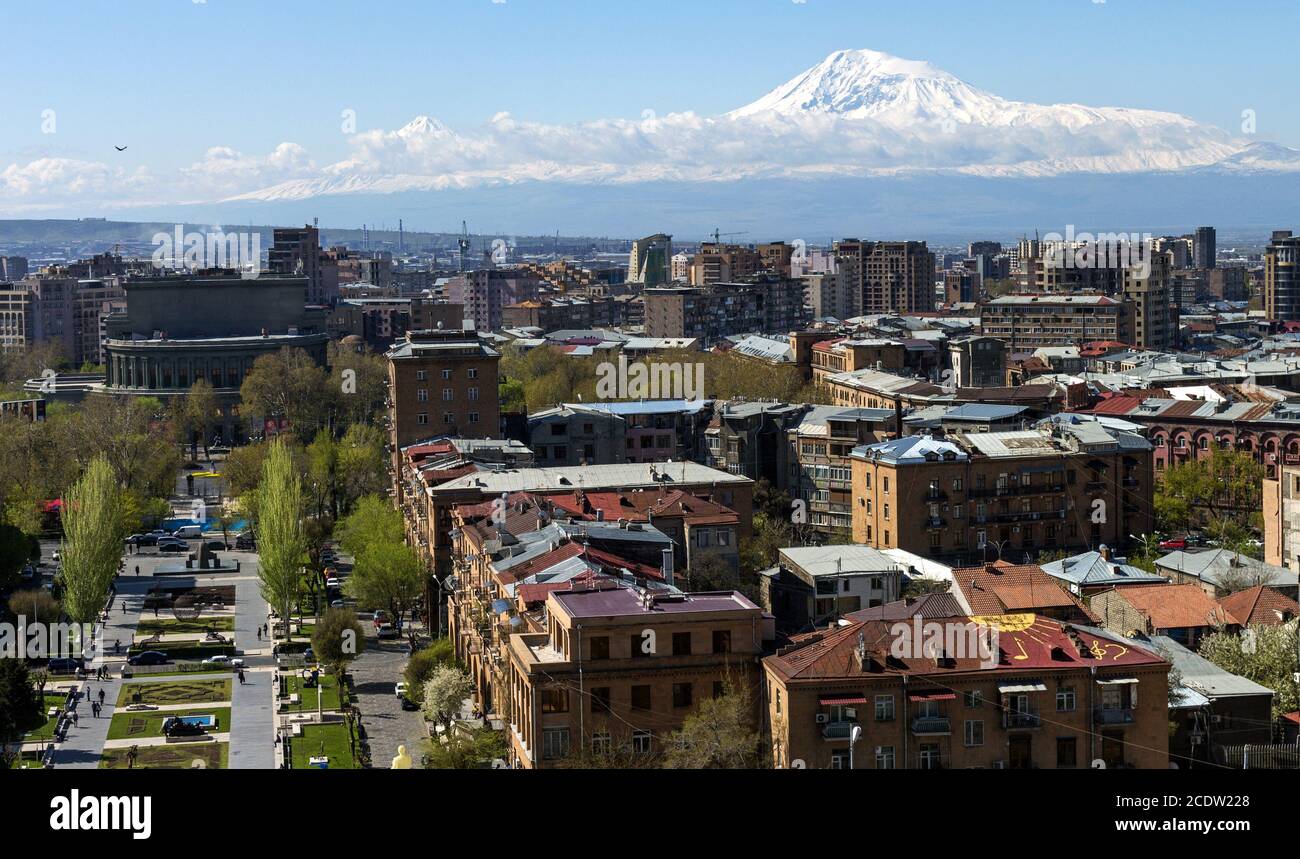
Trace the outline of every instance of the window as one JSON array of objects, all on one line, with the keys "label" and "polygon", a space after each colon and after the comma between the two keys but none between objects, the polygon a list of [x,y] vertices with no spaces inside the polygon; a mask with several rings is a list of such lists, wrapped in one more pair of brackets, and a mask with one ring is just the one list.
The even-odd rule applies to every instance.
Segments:
[{"label": "window", "polygon": [[887,476],[882,478],[883,484],[883,490],[884,494],[889,494],[890,490],[890,484],[889,477]]},{"label": "window", "polygon": [[729,630],[715,630],[712,634],[712,648],[714,654],[723,654],[731,652],[731,634]]},{"label": "window", "polygon": [[918,753],[918,758],[919,768],[925,770],[936,770],[940,768],[941,762],[941,754],[939,745],[935,744],[921,744]]},{"label": "window", "polygon": [[651,686],[647,685],[631,686],[631,708],[637,710],[650,710],[652,698],[651,695]]},{"label": "window", "polygon": [[590,638],[590,659],[594,660],[609,659],[610,655],[609,638],[606,636],[595,636]]},{"label": "window", "polygon": [[672,634],[672,652],[674,656],[691,655],[691,632],[677,632]]},{"label": "window", "polygon": [[593,713],[608,713],[611,709],[611,691],[610,687],[593,687],[590,692],[591,696],[591,709]]},{"label": "window", "polygon": [[650,732],[645,730],[634,730],[632,736],[632,747],[634,752],[638,754],[649,754],[652,749],[652,737]]},{"label": "window", "polygon": [[892,721],[895,717],[894,697],[891,695],[877,695],[874,699],[874,713],[876,721]]},{"label": "window", "polygon": [[964,724],[964,742],[966,747],[975,747],[984,745],[984,722],[981,720],[966,720]]},{"label": "window", "polygon": [[416,372],[416,381],[425,381],[427,378],[427,371],[421,370]]},{"label": "window", "polygon": [[838,770],[847,769],[849,765],[850,756],[847,750],[838,750],[832,752],[830,768]]},{"label": "window", "polygon": [[443,388],[442,391],[442,400],[445,402],[449,402],[454,400],[454,389],[450,388]]},{"label": "window", "polygon": [[479,398],[479,389],[476,387],[470,387],[467,392],[468,399],[471,401],[477,401]]},{"label": "window", "polygon": [[886,770],[891,770],[895,769],[895,751],[893,746],[882,746],[877,749],[875,760],[877,769]]},{"label": "window", "polygon": [[1059,737],[1056,741],[1056,755],[1058,768],[1073,768],[1077,766],[1077,739],[1073,737]]},{"label": "window", "polygon": [[610,753],[612,746],[611,735],[607,732],[596,732],[592,734],[591,743],[591,749],[593,754],[598,755],[606,755]]},{"label": "window", "polygon": [[452,369],[443,369],[441,372],[441,378],[444,380],[450,380],[452,376]]},{"label": "window", "polygon": [[453,425],[455,422],[455,417],[454,413],[446,412],[448,413],[444,413],[444,423],[448,425]]},{"label": "window", "polygon": [[933,550],[941,549],[941,532],[937,531],[932,531],[929,536],[930,548]]},{"label": "window", "polygon": [[886,521],[890,519],[890,507],[887,503],[883,505],[883,517]]},{"label": "window", "polygon": [[422,413],[417,415],[417,425],[428,425],[428,413]]},{"label": "window", "polygon": [[569,690],[551,687],[542,690],[541,699],[541,708],[543,713],[564,713],[569,711]]},{"label": "window", "polygon": [[477,379],[478,375],[478,369],[472,367],[467,369],[467,375],[470,380]]},{"label": "window", "polygon": [[974,709],[982,707],[983,701],[982,692],[977,689],[972,691],[967,691],[962,693],[964,706],[968,709]]},{"label": "window", "polygon": [[1058,687],[1056,694],[1056,708],[1058,712],[1070,712],[1076,710],[1076,694],[1073,687]]},{"label": "window", "polygon": [[469,423],[473,424],[477,424],[480,420],[480,416],[478,412],[469,412]]},{"label": "window", "polygon": [[648,639],[639,634],[634,634],[629,636],[629,640],[630,654],[632,658],[640,658],[652,655],[647,649]]},{"label": "window", "polygon": [[962,478],[954,478],[952,481],[952,488],[954,492],[958,492],[962,491],[963,487],[963,483]]},{"label": "window", "polygon": [[691,683],[688,682],[684,683],[674,683],[672,687],[673,708],[686,708],[691,706],[693,702],[693,691]]},{"label": "window", "polygon": [[559,759],[567,757],[569,753],[569,728],[545,728],[543,732],[543,759]]},{"label": "window", "polygon": [[428,390],[425,388],[421,388],[417,390],[417,402],[428,402]]},{"label": "window", "polygon": [[[721,698],[725,693],[725,684],[721,681],[714,681],[712,685],[712,698]],[[779,690],[777,690],[776,707],[777,713],[781,713],[781,699]]]}]

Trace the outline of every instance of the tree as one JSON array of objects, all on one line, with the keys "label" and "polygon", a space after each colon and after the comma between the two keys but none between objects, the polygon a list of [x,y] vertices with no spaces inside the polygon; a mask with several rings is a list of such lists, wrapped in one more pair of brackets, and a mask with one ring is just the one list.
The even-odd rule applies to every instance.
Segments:
[{"label": "tree", "polygon": [[209,437],[208,430],[218,412],[218,403],[215,391],[206,378],[200,377],[194,381],[176,414],[176,425],[180,429],[182,446],[188,448],[193,445],[193,435],[198,432],[205,459],[209,458],[208,445]]},{"label": "tree", "polygon": [[1300,697],[1294,677],[1300,667],[1297,649],[1297,630],[1300,625],[1300,619],[1292,619],[1288,624],[1274,626],[1254,625],[1239,634],[1217,632],[1205,638],[1200,645],[1200,655],[1225,670],[1256,682],[1274,691],[1273,706],[1274,717],[1300,709]]},{"label": "tree", "polygon": [[474,687],[469,675],[455,667],[444,665],[433,670],[425,684],[423,692],[423,712],[428,719],[447,728],[451,727],[464,702],[471,694]]},{"label": "tree", "polygon": [[27,666],[23,660],[7,658],[0,660],[0,769],[10,769],[18,756],[18,743],[23,734],[39,725],[42,717],[41,704]]},{"label": "tree", "polygon": [[66,495],[62,515],[64,534],[61,575],[64,608],[69,617],[78,624],[92,623],[105,606],[110,588],[119,568],[124,535],[118,514],[120,493],[114,480],[113,472],[106,458],[101,456],[92,461],[84,476]]},{"label": "tree", "polygon": [[293,431],[300,439],[312,438],[320,427],[326,424],[332,400],[328,374],[303,349],[286,349],[257,357],[241,385],[240,394],[246,412],[265,418],[287,418]]},{"label": "tree", "polygon": [[403,542],[405,534],[402,516],[383,496],[374,495],[361,498],[352,513],[339,522],[335,529],[335,535],[343,549],[355,558],[360,557],[370,545],[377,544]]},{"label": "tree", "polygon": [[386,607],[399,620],[423,592],[426,576],[423,564],[413,549],[403,542],[386,541],[368,544],[356,558],[354,568],[344,587],[346,593],[366,608]]},{"label": "tree", "polygon": [[21,529],[9,524],[0,524],[0,592],[10,591],[20,583],[22,569],[32,558],[30,538]]},{"label": "tree", "polygon": [[1198,524],[1206,525],[1221,541],[1245,540],[1255,527],[1262,504],[1262,490],[1265,468],[1248,452],[1215,447],[1208,458],[1188,461],[1166,471],[1153,500],[1159,527],[1168,532],[1179,531]]},{"label": "tree", "polygon": [[408,698],[418,706],[423,706],[425,685],[435,670],[440,667],[455,667],[456,663],[453,646],[449,638],[440,638],[431,643],[428,647],[412,654],[403,672],[403,678],[408,687]]},{"label": "tree", "polygon": [[344,425],[362,425],[371,423],[382,409],[387,393],[388,374],[386,360],[380,355],[349,349],[339,343],[330,342],[328,354],[333,410],[337,423]]},{"label": "tree", "polygon": [[30,622],[44,622],[57,621],[62,617],[63,611],[62,604],[44,587],[18,591],[11,595],[8,602],[8,608],[15,617],[22,616]]},{"label": "tree", "polygon": [[283,440],[272,442],[264,467],[262,482],[257,491],[259,551],[260,555],[259,573],[262,594],[268,603],[276,608],[285,627],[286,639],[290,634],[289,616],[301,592],[303,566],[307,555],[302,516],[302,495],[301,482],[288,449]]},{"label": "tree", "polygon": [[756,582],[753,575],[744,575],[719,555],[707,555],[702,558],[694,561],[686,571],[686,578],[690,592],[724,591],[737,590],[752,598],[757,594]]},{"label": "tree", "polygon": [[755,719],[753,700],[747,689],[727,683],[721,696],[704,700],[695,712],[686,718],[681,728],[672,734],[666,744],[664,767],[674,769],[751,769],[757,767],[762,759],[762,737],[753,727]]},{"label": "tree", "polygon": [[488,768],[495,760],[504,758],[507,749],[501,733],[485,728],[450,730],[446,736],[432,741],[427,745],[425,768],[430,769],[460,770]]},{"label": "tree", "polygon": [[365,641],[364,630],[355,613],[348,609],[330,608],[324,612],[315,625],[311,637],[313,652],[319,661],[331,669],[341,685],[346,672],[348,664],[364,651]]}]

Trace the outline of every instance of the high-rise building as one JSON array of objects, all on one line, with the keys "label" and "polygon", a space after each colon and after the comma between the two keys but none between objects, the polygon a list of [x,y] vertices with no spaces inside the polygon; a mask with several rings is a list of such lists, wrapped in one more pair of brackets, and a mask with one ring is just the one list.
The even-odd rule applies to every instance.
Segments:
[{"label": "high-rise building", "polygon": [[496,438],[500,432],[500,404],[498,396],[498,368],[500,354],[482,343],[475,331],[436,329],[427,331],[411,331],[388,352],[391,449],[398,468],[401,448],[421,440],[438,436],[477,438]]},{"label": "high-rise building", "polygon": [[1216,241],[1216,231],[1214,227],[1198,227],[1195,231],[1193,239],[1193,248],[1194,266],[1199,269],[1216,269],[1217,250]]},{"label": "high-rise building", "polygon": [[1264,307],[1268,319],[1280,321],[1300,321],[1300,236],[1294,236],[1290,230],[1273,231],[1271,242],[1265,250]]},{"label": "high-rise building", "polygon": [[1125,268],[1123,279],[1123,297],[1134,305],[1133,327],[1134,345],[1141,349],[1157,351],[1166,351],[1173,347],[1174,333],[1170,318],[1170,296],[1169,292],[1170,262],[1168,255],[1152,253],[1146,277],[1140,277],[1141,271],[1138,267]]},{"label": "high-rise building", "polygon": [[124,300],[125,294],[117,278],[81,280],[63,275],[61,271],[57,275],[29,277],[17,283],[0,288],[0,349],[15,351],[46,342],[56,342],[67,361],[75,365],[104,363],[100,321],[110,310],[110,302]]},{"label": "high-rise building", "polygon": [[458,275],[447,282],[444,292],[450,302],[464,304],[466,319],[473,319],[477,329],[483,331],[497,331],[503,327],[503,308],[538,299],[541,282],[534,274],[523,269],[498,269],[485,268]]},{"label": "high-rise building", "polygon": [[699,338],[701,346],[708,348],[725,337],[736,334],[785,334],[802,329],[809,321],[804,302],[804,281],[771,274],[760,274],[742,283],[722,283],[700,287],[667,287],[647,289],[644,294],[646,336],[654,338]]},{"label": "high-rise building", "polygon": [[268,269],[275,274],[307,278],[306,304],[324,306],[333,304],[337,300],[339,281],[337,264],[326,258],[321,249],[318,228],[309,225],[301,228],[276,228],[273,233],[273,244],[268,253]]},{"label": "high-rise building", "polygon": [[673,256],[672,243],[672,236],[664,234],[656,234],[633,242],[630,254],[627,282],[644,287],[653,287],[672,281],[671,261]]},{"label": "high-rise building", "polygon": [[1018,295],[996,298],[981,306],[981,332],[1006,341],[1011,352],[1032,351],[1039,348],[1057,346],[1077,346],[1094,341],[1133,342],[1133,318],[1135,311],[1132,302],[1095,294],[1079,295]]},{"label": "high-rise building", "polygon": [[15,256],[0,256],[0,283],[7,282],[16,282],[26,277],[28,273],[28,262],[25,257]]},{"label": "high-rise building", "polygon": [[935,306],[934,290],[935,270],[934,257],[924,241],[874,242],[846,239],[835,244],[837,260],[840,270],[847,278],[858,298],[857,314],[902,313],[934,311]]}]

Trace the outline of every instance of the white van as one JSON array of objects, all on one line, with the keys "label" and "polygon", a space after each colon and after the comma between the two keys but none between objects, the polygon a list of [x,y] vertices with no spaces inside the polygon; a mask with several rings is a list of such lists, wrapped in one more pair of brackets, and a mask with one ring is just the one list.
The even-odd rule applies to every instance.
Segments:
[{"label": "white van", "polygon": [[197,525],[189,525],[178,528],[172,535],[176,538],[185,540],[194,539],[198,539],[202,537],[203,530],[201,526]]}]

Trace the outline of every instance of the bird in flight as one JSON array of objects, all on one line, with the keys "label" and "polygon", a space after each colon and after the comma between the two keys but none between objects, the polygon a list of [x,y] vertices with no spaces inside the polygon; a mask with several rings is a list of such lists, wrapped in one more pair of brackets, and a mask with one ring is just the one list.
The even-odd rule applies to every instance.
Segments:
[{"label": "bird in flight", "polygon": [[120,152],[125,150],[129,147],[123,146],[115,146],[115,149]]}]

